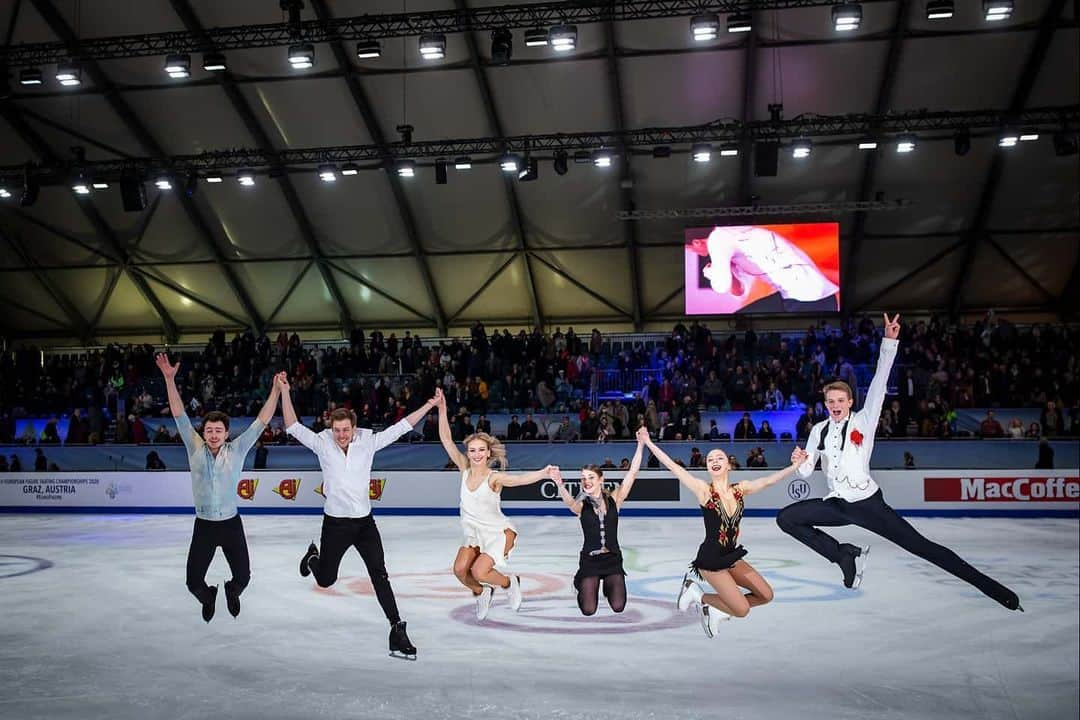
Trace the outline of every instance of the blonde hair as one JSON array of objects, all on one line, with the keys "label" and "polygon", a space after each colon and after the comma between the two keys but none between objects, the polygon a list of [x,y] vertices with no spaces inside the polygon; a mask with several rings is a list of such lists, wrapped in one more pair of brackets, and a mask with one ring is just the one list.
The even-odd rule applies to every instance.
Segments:
[{"label": "blonde hair", "polygon": [[489,467],[498,467],[504,470],[508,468],[508,461],[505,447],[496,437],[483,432],[479,432],[469,435],[464,439],[463,443],[467,451],[469,444],[474,441],[482,441],[488,446],[491,456],[488,462]]},{"label": "blonde hair", "polygon": [[823,396],[827,394],[830,391],[840,391],[845,393],[849,399],[854,399],[854,394],[850,386],[846,382],[840,381],[834,381],[825,385],[822,389]]}]

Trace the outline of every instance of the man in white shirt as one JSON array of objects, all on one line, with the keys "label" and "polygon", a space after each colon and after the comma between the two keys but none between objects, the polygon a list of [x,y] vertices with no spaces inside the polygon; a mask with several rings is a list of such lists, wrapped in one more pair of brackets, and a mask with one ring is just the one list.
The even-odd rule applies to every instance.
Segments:
[{"label": "man in white shirt", "polygon": [[374,453],[391,444],[412,430],[414,425],[424,418],[435,403],[431,400],[394,425],[378,433],[356,427],[356,417],[352,410],[338,408],[331,413],[331,427],[316,434],[299,422],[292,404],[286,375],[280,372],[273,380],[282,397],[282,409],[287,433],[316,454],[321,467],[325,500],[320,548],[312,543],[301,560],[299,570],[302,577],[313,574],[319,587],[331,587],[336,581],[341,560],[350,546],[355,547],[363,559],[378,601],[391,625],[389,642],[391,655],[416,660],[416,651],[406,633],[406,624],[400,617],[386,569],[382,541],[371,511],[369,488]]},{"label": "man in white shirt", "polygon": [[869,548],[839,542],[815,526],[857,525],[885,538],[974,586],[1010,610],[1022,610],[1017,596],[1013,591],[975,569],[952,551],[925,538],[884,501],[881,490],[870,475],[870,462],[876,430],[885,397],[887,381],[896,355],[900,330],[899,315],[890,320],[886,314],[878,364],[862,410],[852,414],[853,392],[845,382],[834,382],[825,386],[824,393],[829,417],[813,427],[807,442],[808,457],[797,469],[803,479],[811,475],[819,458],[831,492],[823,499],[809,499],[789,505],[778,513],[777,523],[782,530],[842,568],[844,585],[849,588],[859,587]]}]

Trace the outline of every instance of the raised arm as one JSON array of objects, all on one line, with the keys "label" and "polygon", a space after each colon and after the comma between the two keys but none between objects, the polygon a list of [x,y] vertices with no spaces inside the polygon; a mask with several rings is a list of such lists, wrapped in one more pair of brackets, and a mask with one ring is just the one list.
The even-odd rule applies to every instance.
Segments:
[{"label": "raised arm", "polygon": [[266,426],[273,417],[280,397],[281,389],[277,383],[273,382],[267,398],[263,406],[257,416],[256,421]]},{"label": "raised arm", "polygon": [[300,422],[291,400],[291,386],[284,371],[274,375],[274,383],[279,392],[282,406],[283,420],[286,433],[312,451],[318,452],[319,436]]},{"label": "raised arm", "polygon": [[791,463],[787,467],[763,477],[748,481],[742,481],[736,484],[742,494],[747,495],[752,494],[772,485],[789,475],[795,472],[808,457],[806,451],[796,447],[791,456]]},{"label": "raised arm", "polygon": [[550,476],[556,484],[559,495],[566,506],[576,515],[580,515],[583,502],[572,497],[565,486],[559,469],[555,467]]},{"label": "raised arm", "polygon": [[547,477],[549,477],[553,469],[557,469],[556,466],[549,465],[538,470],[525,473],[512,474],[501,472],[497,472],[493,474],[491,480],[496,490],[500,487],[508,487],[521,486],[535,483]]},{"label": "raised arm", "polygon": [[[427,401],[424,405],[420,407],[405,417],[405,420],[410,426],[415,427],[421,420],[425,418],[429,411],[436,406],[436,399],[433,397]],[[438,389],[436,393],[440,392]]]},{"label": "raised arm", "polygon": [[613,495],[617,508],[621,508],[622,503],[625,501],[632,489],[638,473],[640,469],[644,450],[644,437],[648,437],[648,431],[644,427],[639,429],[636,436],[638,441],[630,466],[618,488]]},{"label": "raised arm", "polygon": [[156,363],[164,378],[167,392],[169,407],[171,415],[175,418],[185,414],[183,403],[175,383],[175,378],[180,366],[179,360],[174,366],[169,363],[168,356],[164,353],[158,353],[155,357]]},{"label": "raised arm", "polygon": [[438,409],[438,427],[440,440],[450,460],[456,464],[459,469],[463,471],[468,469],[468,461],[464,454],[458,449],[452,437],[448,418],[448,414],[445,397],[441,388],[437,388],[435,392],[435,405]]},{"label": "raised arm", "polygon": [[651,438],[646,435],[645,445],[666,468],[675,475],[680,482],[695,494],[699,501],[703,501],[709,490],[707,483],[693,476],[684,468],[675,463],[673,459],[657,446]]},{"label": "raised arm", "polygon": [[888,379],[897,353],[900,328],[899,313],[891,321],[885,313],[884,318],[884,334],[879,352],[879,356],[874,376],[869,386],[863,408],[860,412],[866,424],[864,429],[868,429],[871,433],[876,427],[881,414],[887,388]]}]

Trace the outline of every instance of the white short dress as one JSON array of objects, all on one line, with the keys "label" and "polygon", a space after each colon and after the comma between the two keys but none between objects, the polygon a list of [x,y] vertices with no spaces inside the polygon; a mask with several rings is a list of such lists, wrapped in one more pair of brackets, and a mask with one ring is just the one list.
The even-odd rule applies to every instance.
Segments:
[{"label": "white short dress", "polygon": [[465,470],[462,474],[460,497],[460,516],[463,532],[462,546],[479,548],[481,553],[490,556],[495,562],[495,569],[507,566],[508,554],[504,555],[506,543],[505,530],[511,530],[516,534],[516,528],[502,512],[500,495],[490,488],[491,471],[475,491],[470,491],[468,487],[469,470]]}]

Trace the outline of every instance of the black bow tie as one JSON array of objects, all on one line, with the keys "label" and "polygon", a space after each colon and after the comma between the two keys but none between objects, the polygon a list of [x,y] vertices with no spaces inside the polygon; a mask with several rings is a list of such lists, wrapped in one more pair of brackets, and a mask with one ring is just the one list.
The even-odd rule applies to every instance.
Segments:
[{"label": "black bow tie", "polygon": [[[841,438],[840,451],[844,449],[846,441],[847,429],[850,418],[845,420],[841,429]],[[828,425],[825,430],[821,433],[818,449],[819,452],[824,451],[826,437],[828,433]]]}]

